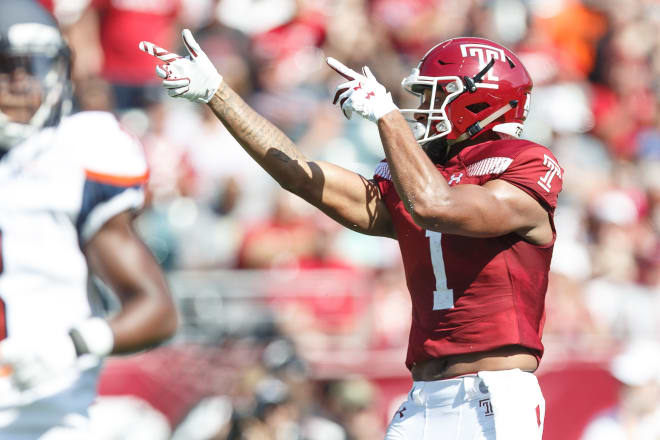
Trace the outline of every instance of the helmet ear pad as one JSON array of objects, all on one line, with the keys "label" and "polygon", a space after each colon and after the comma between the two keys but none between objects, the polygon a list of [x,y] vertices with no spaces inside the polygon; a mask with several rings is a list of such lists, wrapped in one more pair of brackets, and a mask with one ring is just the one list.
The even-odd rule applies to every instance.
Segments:
[{"label": "helmet ear pad", "polygon": [[[482,120],[487,116],[502,106],[506,105],[506,101],[489,92],[481,90],[476,93],[465,92],[448,104],[446,108],[447,117],[452,122],[452,130],[447,137],[449,139],[455,139],[465,132],[472,125]],[[488,94],[486,98],[484,92]],[[494,123],[489,125],[496,125]],[[481,128],[486,129],[486,127]]]},{"label": "helmet ear pad", "polygon": [[517,95],[525,96],[525,92],[517,91],[514,93],[500,93],[496,90],[486,89],[477,89],[476,93],[465,92],[455,98],[452,102],[448,104],[445,110],[448,118],[452,124],[452,130],[447,136],[448,139],[455,139],[467,131],[473,125],[482,121],[487,117],[508,104],[513,107],[508,113],[506,117],[503,115],[486,125],[481,127],[479,131],[474,133],[471,137],[477,136],[487,130],[491,130],[495,126],[502,123],[511,122],[523,123],[526,115],[524,107],[525,103],[518,100]]}]

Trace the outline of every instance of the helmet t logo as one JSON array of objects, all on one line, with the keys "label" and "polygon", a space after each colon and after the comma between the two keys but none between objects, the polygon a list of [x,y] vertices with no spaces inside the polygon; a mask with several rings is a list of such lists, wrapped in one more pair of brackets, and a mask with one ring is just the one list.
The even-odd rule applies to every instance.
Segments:
[{"label": "helmet t logo", "polygon": [[495,62],[495,58],[491,58],[487,65],[478,73],[473,77],[464,76],[463,79],[467,90],[471,93],[476,92],[477,88],[476,83],[483,81],[483,78],[486,74],[493,66]]}]

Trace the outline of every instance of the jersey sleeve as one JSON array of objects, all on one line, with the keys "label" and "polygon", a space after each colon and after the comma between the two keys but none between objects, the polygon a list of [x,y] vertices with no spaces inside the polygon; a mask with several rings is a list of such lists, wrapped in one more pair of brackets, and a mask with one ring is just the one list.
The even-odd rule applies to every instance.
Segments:
[{"label": "jersey sleeve", "polygon": [[83,158],[84,179],[81,204],[76,224],[81,244],[85,243],[98,232],[109,219],[123,212],[140,209],[144,202],[144,187],[148,178],[148,170],[142,147],[138,140],[123,130],[112,114],[99,112],[90,112],[79,116],[76,124],[80,130],[76,140],[94,139],[86,145],[80,145]]},{"label": "jersey sleeve", "polygon": [[391,175],[389,169],[388,163],[384,160],[379,163],[374,172],[373,180],[376,183],[381,194],[381,196],[385,196],[389,190],[392,185],[391,179]]},{"label": "jersey sleeve", "polygon": [[525,149],[516,156],[506,170],[499,178],[508,182],[518,187],[532,196],[548,211],[553,212],[556,207],[558,195],[562,188],[563,170],[554,156],[547,148],[540,146]]}]

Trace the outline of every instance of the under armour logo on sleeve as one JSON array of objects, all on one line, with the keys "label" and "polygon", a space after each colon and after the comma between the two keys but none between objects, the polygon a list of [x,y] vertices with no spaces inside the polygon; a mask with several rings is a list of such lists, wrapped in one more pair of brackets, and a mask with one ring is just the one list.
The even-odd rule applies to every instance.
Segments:
[{"label": "under armour logo on sleeve", "polygon": [[450,177],[449,182],[448,180],[448,185],[452,186],[451,185],[460,183],[461,180],[463,176],[463,173],[461,172],[456,172],[458,173],[453,173]]}]

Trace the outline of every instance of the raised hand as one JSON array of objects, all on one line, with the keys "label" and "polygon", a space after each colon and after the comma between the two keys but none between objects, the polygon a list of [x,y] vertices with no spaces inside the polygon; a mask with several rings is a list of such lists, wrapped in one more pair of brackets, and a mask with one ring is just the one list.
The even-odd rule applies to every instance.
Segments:
[{"label": "raised hand", "polygon": [[183,42],[189,55],[185,58],[178,55],[149,42],[143,41],[139,43],[139,49],[148,54],[156,57],[165,63],[156,67],[156,74],[163,79],[162,84],[167,91],[169,96],[186,98],[191,101],[208,103],[215,93],[222,82],[222,77],[195,40],[190,30],[184,29],[182,33]]},{"label": "raised hand", "polygon": [[347,119],[350,119],[354,111],[363,117],[373,122],[377,122],[382,116],[394,110],[398,110],[398,107],[393,103],[391,95],[376,79],[368,67],[364,66],[362,70],[362,74],[356,72],[332,57],[328,57],[326,61],[329,66],[347,80],[349,80],[337,86],[333,103],[334,105],[338,103]]}]

